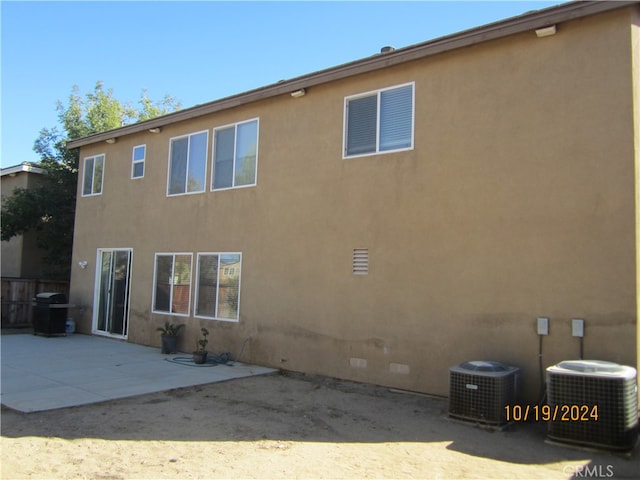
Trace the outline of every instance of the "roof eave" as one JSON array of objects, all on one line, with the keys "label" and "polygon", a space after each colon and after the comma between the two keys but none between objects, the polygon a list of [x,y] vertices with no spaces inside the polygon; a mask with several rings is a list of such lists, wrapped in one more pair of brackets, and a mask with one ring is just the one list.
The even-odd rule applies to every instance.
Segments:
[{"label": "roof eave", "polygon": [[22,172],[40,174],[46,175],[48,172],[47,170],[28,162],[24,162],[18,165],[2,168],[0,171],[0,176],[11,175],[15,175]]},{"label": "roof eave", "polygon": [[149,120],[92,135],[67,142],[67,148],[71,149],[183,121],[246,104],[284,94],[288,94],[301,88],[306,88],[404,63],[449,51],[564,22],[640,3],[638,0],[628,1],[576,1],[525,14],[471,29],[386,53],[377,54],[369,57],[283,81],[256,89],[185,109]]}]

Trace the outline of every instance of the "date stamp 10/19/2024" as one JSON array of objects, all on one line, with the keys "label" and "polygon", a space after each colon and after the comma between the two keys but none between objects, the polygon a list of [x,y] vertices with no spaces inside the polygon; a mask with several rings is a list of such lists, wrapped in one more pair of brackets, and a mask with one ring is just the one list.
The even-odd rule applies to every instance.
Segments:
[{"label": "date stamp 10/19/2024", "polygon": [[598,421],[599,416],[598,411],[598,405],[580,405],[576,404],[568,405],[514,405],[505,405],[505,418],[507,422],[548,421],[575,422],[591,422]]}]

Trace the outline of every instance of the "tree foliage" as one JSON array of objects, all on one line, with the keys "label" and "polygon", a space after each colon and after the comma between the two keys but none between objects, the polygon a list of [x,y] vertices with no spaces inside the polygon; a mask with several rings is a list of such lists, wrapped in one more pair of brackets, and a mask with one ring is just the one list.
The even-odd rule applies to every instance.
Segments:
[{"label": "tree foliage", "polygon": [[34,144],[34,150],[40,158],[40,166],[48,171],[43,186],[31,189],[16,188],[12,196],[4,197],[2,205],[2,226],[1,239],[5,241],[29,231],[36,231],[37,244],[45,253],[46,275],[52,278],[68,278],[70,273],[78,173],[79,153],[77,149],[71,150],[66,148],[66,141],[117,128],[129,124],[153,118],[179,109],[181,105],[175,98],[167,95],[159,102],[154,103],[143,88],[138,108],[132,107],[130,103],[123,103],[114,97],[111,89],[106,90],[101,82],[97,82],[93,92],[81,95],[78,87],[74,85],[66,105],[59,101],[56,106],[61,130],[57,127],[42,129]]}]

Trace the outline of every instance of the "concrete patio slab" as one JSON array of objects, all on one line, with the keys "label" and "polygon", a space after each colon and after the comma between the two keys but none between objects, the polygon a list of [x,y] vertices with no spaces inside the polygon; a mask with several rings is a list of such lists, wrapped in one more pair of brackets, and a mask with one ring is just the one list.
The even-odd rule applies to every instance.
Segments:
[{"label": "concrete patio slab", "polygon": [[158,348],[143,346],[103,337],[78,334],[56,337],[45,337],[28,334],[1,335],[1,372],[0,397],[2,405],[25,413],[69,407],[185,387],[224,381],[236,378],[274,373],[276,369],[231,362],[227,365],[209,363],[201,366],[192,363],[188,354],[163,355]]}]

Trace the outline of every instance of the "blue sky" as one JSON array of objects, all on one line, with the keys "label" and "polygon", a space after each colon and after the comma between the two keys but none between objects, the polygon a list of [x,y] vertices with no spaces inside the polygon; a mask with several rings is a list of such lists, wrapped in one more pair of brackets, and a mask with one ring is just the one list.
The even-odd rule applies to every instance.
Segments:
[{"label": "blue sky", "polygon": [[75,84],[83,95],[91,90],[99,80],[122,102],[137,102],[144,87],[152,100],[160,100],[166,93],[176,97],[185,108],[376,54],[382,46],[391,45],[400,48],[564,2],[560,1],[479,1],[341,2],[223,2],[207,1],[185,2],[154,1],[132,2],[39,2],[2,0],[0,4],[1,22],[1,166],[5,167],[38,159],[32,148],[40,130],[58,125],[56,106],[58,99],[65,104]]}]

